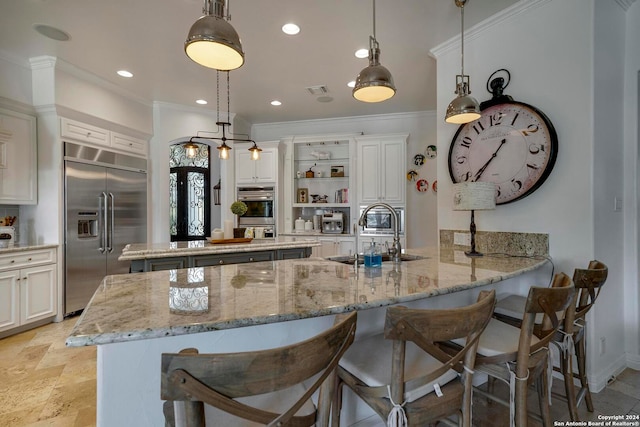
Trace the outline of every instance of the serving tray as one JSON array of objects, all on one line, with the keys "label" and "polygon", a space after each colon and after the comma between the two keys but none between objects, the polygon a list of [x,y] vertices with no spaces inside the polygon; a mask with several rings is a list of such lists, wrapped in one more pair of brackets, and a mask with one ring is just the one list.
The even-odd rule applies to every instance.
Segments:
[{"label": "serving tray", "polygon": [[209,237],[207,237],[207,239],[210,243],[215,244],[225,244],[244,243],[248,243],[252,241],[254,239],[250,238],[240,238],[222,239],[218,239],[214,240]]}]

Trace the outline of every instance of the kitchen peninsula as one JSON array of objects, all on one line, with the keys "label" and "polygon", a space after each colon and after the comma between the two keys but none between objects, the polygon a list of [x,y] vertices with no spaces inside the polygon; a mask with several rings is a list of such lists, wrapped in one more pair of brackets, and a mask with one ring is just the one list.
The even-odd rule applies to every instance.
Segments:
[{"label": "kitchen peninsula", "polygon": [[314,239],[300,239],[294,242],[281,238],[273,239],[255,239],[247,243],[211,243],[206,241],[173,242],[153,244],[130,244],[126,246],[118,260],[131,262],[130,272],[143,272],[229,264],[302,258],[310,257],[313,247],[321,245]]},{"label": "kitchen peninsula", "polygon": [[[449,247],[406,251],[418,259],[395,264],[390,262],[377,269],[370,269],[317,258],[296,259],[106,276],[67,340],[67,346],[97,345],[97,425],[132,425],[147,426],[164,425],[160,396],[160,357],[163,352],[175,352],[188,347],[196,347],[201,352],[229,352],[276,347],[303,340],[329,327],[335,314],[359,310],[357,338],[382,329],[386,306],[399,303],[413,307],[449,307],[467,304],[475,300],[479,291],[492,287],[512,292],[531,285],[548,286],[552,269],[546,257],[487,256],[476,259],[466,258],[462,252]],[[360,420],[362,407],[354,403],[359,408],[345,415],[346,420]]]}]

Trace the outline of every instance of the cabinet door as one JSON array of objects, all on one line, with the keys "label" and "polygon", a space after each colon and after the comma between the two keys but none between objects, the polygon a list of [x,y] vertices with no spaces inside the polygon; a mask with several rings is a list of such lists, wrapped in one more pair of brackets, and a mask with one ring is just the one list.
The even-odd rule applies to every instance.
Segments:
[{"label": "cabinet door", "polygon": [[380,158],[380,147],[378,142],[359,142],[358,148],[357,167],[358,174],[357,178],[358,198],[359,202],[363,204],[373,203],[379,201],[381,196],[380,191],[380,179],[381,171],[379,170]]},{"label": "cabinet door", "polygon": [[244,150],[240,147],[237,147],[235,168],[236,172],[236,184],[249,183],[254,183],[256,174],[255,171],[255,161],[251,159],[251,154],[248,150]]},{"label": "cabinet door", "polygon": [[57,312],[56,307],[56,283],[57,281],[55,265],[46,265],[44,266],[28,268],[20,270],[21,304],[21,324],[25,324],[50,317],[55,316]]},{"label": "cabinet door", "polygon": [[339,238],[337,242],[337,249],[338,255],[352,255],[356,253],[356,247],[355,238]]},{"label": "cabinet door", "polygon": [[61,118],[61,136],[64,138],[68,138],[98,145],[104,145],[109,146],[111,142],[110,139],[110,133],[108,130],[83,123],[70,120],[65,118]]},{"label": "cabinet door", "polygon": [[135,154],[142,155],[147,155],[147,142],[144,140],[113,132],[111,134],[111,147]]},{"label": "cabinet door", "polygon": [[20,325],[20,309],[19,274],[19,270],[0,273],[0,331],[11,329]]},{"label": "cabinet door", "polygon": [[0,109],[0,204],[37,204],[37,162],[36,121],[35,117],[7,110]]},{"label": "cabinet door", "polygon": [[381,194],[383,202],[397,204],[404,203],[405,177],[404,173],[405,165],[405,145],[404,141],[390,141],[381,143],[380,152],[381,157],[380,168],[381,172],[380,176]]},{"label": "cabinet door", "polygon": [[272,149],[265,149],[261,152],[261,156],[259,160],[255,161],[256,181],[261,182],[275,182],[277,174],[277,154],[276,150]]},{"label": "cabinet door", "polygon": [[318,239],[321,245],[319,249],[320,257],[325,258],[332,256],[338,255],[338,249],[336,239],[335,237],[319,237]]}]

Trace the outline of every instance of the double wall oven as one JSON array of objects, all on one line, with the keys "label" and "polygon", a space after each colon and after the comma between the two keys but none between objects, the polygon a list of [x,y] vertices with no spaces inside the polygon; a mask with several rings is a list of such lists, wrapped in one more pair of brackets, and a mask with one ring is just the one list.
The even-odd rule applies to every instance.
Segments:
[{"label": "double wall oven", "polygon": [[242,216],[239,217],[239,227],[260,227],[264,228],[264,238],[275,238],[276,227],[275,216],[275,191],[274,187],[267,187],[253,186],[251,187],[238,187],[237,192],[237,200],[244,202],[248,208],[247,212]]}]

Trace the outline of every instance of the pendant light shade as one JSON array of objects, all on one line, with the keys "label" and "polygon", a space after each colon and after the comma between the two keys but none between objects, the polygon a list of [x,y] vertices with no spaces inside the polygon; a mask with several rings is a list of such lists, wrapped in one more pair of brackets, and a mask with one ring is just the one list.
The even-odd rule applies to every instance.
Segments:
[{"label": "pendant light shade", "polygon": [[392,76],[388,69],[380,64],[379,60],[380,54],[379,44],[376,39],[375,12],[375,0],[373,0],[373,36],[369,36],[369,65],[358,74],[355,85],[352,92],[352,96],[356,99],[360,101],[372,103],[384,101],[394,96],[396,91]]},{"label": "pendant light shade", "polygon": [[458,75],[457,78],[458,79],[456,92],[458,95],[448,106],[446,111],[445,122],[453,124],[462,124],[470,122],[480,118],[480,108],[478,102],[474,97],[470,96],[468,88],[469,86],[468,76]]},{"label": "pendant light shade", "polygon": [[198,152],[198,146],[190,140],[188,142],[183,145],[187,158],[195,158]]},{"label": "pendant light shade", "polygon": [[478,101],[470,95],[470,89],[469,76],[464,74],[464,7],[468,0],[454,0],[454,2],[461,12],[461,74],[456,76],[456,92],[457,96],[448,106],[446,111],[445,120],[447,123],[458,124],[462,124],[470,122],[480,118],[480,109]]},{"label": "pendant light shade", "polygon": [[352,94],[354,98],[360,101],[373,103],[377,102],[381,102],[393,97],[396,91],[391,74],[388,69],[379,63],[380,50],[377,42],[374,37],[370,37],[369,66],[363,69],[356,78],[356,82]]},{"label": "pendant light shade", "polygon": [[253,141],[253,146],[248,149],[251,153],[251,159],[254,160],[259,160],[260,158],[260,153],[262,150],[262,149],[258,147],[255,141]]},{"label": "pendant light shade", "polygon": [[206,67],[226,71],[236,69],[242,66],[244,62],[244,54],[239,36],[233,27],[224,17],[224,0],[204,0],[203,16],[198,19],[191,27],[184,48],[188,57],[197,63]]}]

